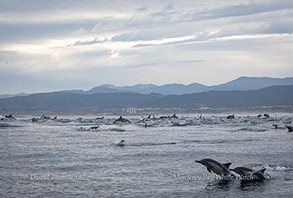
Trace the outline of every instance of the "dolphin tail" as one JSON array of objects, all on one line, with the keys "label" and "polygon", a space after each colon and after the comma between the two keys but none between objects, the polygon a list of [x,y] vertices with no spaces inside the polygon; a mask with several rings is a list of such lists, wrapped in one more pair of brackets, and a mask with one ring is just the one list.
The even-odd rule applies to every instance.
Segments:
[{"label": "dolphin tail", "polygon": [[257,173],[264,173],[266,170],[266,168],[265,168],[258,170]]}]

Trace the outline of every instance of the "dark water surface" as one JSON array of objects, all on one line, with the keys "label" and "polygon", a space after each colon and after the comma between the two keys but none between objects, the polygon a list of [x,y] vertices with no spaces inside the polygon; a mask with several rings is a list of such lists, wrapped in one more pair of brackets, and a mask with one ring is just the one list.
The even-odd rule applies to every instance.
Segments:
[{"label": "dark water surface", "polygon": [[[140,117],[128,118],[133,123],[120,125],[112,124],[115,118],[94,119],[96,118],[80,119],[73,118],[52,120],[40,119],[34,122],[29,119],[5,120],[0,121],[0,197],[145,197],[293,197],[293,133],[288,132],[284,125],[292,125],[293,115],[271,115],[271,118],[259,118],[255,116],[238,116],[234,119],[228,119],[224,116],[206,116],[201,118],[197,116],[180,117],[174,119],[152,120],[141,121]],[[255,169],[266,168],[271,178],[260,182],[245,182],[237,180],[227,181],[220,181],[215,178],[215,174],[209,173],[203,165],[194,162],[204,158],[212,158],[220,162],[232,162],[231,167],[244,166]],[[115,145],[123,139],[127,142],[123,147]],[[275,130],[272,124],[278,124],[279,128]],[[99,125],[98,129],[89,128]]]}]

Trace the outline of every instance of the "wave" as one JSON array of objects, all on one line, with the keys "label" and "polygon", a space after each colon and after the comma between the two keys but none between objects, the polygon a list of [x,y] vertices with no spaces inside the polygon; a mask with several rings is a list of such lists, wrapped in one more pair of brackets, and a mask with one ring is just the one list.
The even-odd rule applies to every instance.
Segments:
[{"label": "wave", "polygon": [[46,158],[50,158],[55,157],[55,154],[48,152],[37,152],[33,153],[26,153],[20,154],[18,153],[8,156],[14,159],[33,159]]},{"label": "wave", "polygon": [[69,123],[73,121],[69,119],[68,119],[57,119],[54,121],[64,123]]},{"label": "wave", "polygon": [[173,126],[181,127],[193,125],[190,123],[181,123],[177,122],[179,123],[172,123]]},{"label": "wave", "polygon": [[257,170],[260,169],[265,168],[270,171],[293,171],[293,167],[289,165],[276,165],[260,164],[252,164],[248,166],[252,167],[252,168]]},{"label": "wave", "polygon": [[265,165],[262,167],[268,169],[266,170],[277,171],[293,171],[293,167],[288,166],[276,165]]},{"label": "wave", "polygon": [[236,130],[231,130],[234,132],[244,131],[249,132],[264,132],[268,130],[265,129],[257,128],[243,127],[245,128],[241,128]]},{"label": "wave", "polygon": [[253,139],[241,140],[232,140],[222,139],[219,139],[215,140],[186,140],[181,143],[190,143],[205,144],[223,144],[228,143],[239,142],[250,141],[254,141]]},{"label": "wave", "polygon": [[183,143],[201,143],[206,141],[203,140],[187,140],[183,141]]},{"label": "wave", "polygon": [[117,128],[111,128],[106,131],[119,132],[125,132],[126,130],[125,129]]},{"label": "wave", "polygon": [[0,123],[0,128],[6,128],[17,127],[21,127],[17,125],[13,125],[5,123]]},{"label": "wave", "polygon": [[147,143],[139,143],[127,144],[127,146],[140,146],[138,147],[143,146],[153,146],[168,145],[173,145],[178,144],[176,142],[172,142],[158,143],[151,143],[145,142]]},{"label": "wave", "polygon": [[87,128],[81,127],[76,130],[78,131],[91,131],[90,128]]}]

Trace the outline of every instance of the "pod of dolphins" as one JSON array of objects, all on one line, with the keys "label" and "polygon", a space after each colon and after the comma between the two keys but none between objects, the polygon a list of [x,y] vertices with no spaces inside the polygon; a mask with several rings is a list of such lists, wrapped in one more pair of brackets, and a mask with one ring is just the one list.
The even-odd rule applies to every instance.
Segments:
[{"label": "pod of dolphins", "polygon": [[258,180],[262,180],[266,179],[268,175],[266,174],[265,173],[266,168],[265,168],[258,170],[254,170],[250,168],[244,167],[237,167],[233,169],[229,169],[231,163],[227,163],[223,164],[215,160],[207,158],[200,160],[195,160],[195,162],[199,163],[207,167],[207,169],[209,172],[213,172],[218,175],[222,176],[224,179],[235,178],[237,177],[230,171],[232,171],[238,174],[242,180],[251,180],[253,181]]}]

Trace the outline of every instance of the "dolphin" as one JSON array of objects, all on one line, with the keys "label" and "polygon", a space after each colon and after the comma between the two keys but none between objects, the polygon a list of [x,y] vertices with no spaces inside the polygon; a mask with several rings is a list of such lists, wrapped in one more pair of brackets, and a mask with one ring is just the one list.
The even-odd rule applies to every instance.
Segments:
[{"label": "dolphin", "polygon": [[99,128],[99,125],[95,126],[93,126],[89,128],[95,130]]},{"label": "dolphin", "polygon": [[176,113],[174,114],[169,118],[178,118],[178,116],[176,116]]},{"label": "dolphin", "polygon": [[132,123],[130,121],[126,119],[121,116],[119,118],[113,122],[113,124],[120,123],[118,122],[123,122]]},{"label": "dolphin", "polygon": [[257,171],[254,170],[250,168],[244,167],[237,167],[233,169],[229,169],[239,174],[243,179],[252,180],[261,180],[265,179],[265,177],[264,173],[266,169],[266,168],[261,169]]},{"label": "dolphin", "polygon": [[16,118],[12,115],[14,114],[8,114],[10,115],[5,115],[5,118],[10,119],[16,120]]},{"label": "dolphin", "polygon": [[207,158],[206,158],[199,161],[195,160],[195,162],[199,163],[207,167],[207,169],[210,173],[213,172],[221,176],[229,176],[230,174],[229,167],[231,164],[232,163],[228,163],[222,164],[219,162],[215,160]]},{"label": "dolphin", "polygon": [[170,118],[170,116],[162,116],[158,119],[166,119]]},{"label": "dolphin", "polygon": [[225,118],[230,119],[235,119],[235,115],[233,114],[231,115],[229,115]]},{"label": "dolphin", "polygon": [[278,128],[278,124],[274,124],[272,125],[275,129],[276,131]]},{"label": "dolphin", "polygon": [[286,125],[286,127],[288,130],[288,132],[293,132],[293,127],[288,125]]},{"label": "dolphin", "polygon": [[266,118],[270,118],[270,115],[267,113],[266,112],[263,116]]},{"label": "dolphin", "polygon": [[42,114],[41,119],[51,119],[51,117],[43,115]]},{"label": "dolphin", "polygon": [[120,142],[116,144],[117,146],[124,147],[125,145],[125,140],[121,140]]}]

